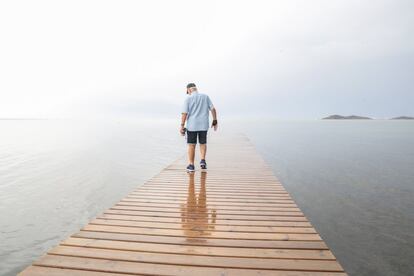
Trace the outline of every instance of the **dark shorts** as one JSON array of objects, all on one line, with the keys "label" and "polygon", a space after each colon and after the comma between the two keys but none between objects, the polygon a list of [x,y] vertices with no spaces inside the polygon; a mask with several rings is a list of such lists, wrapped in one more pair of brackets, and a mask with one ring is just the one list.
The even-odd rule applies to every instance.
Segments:
[{"label": "dark shorts", "polygon": [[207,131],[187,131],[187,143],[190,144],[197,144],[197,136],[199,144],[206,144],[207,142]]}]

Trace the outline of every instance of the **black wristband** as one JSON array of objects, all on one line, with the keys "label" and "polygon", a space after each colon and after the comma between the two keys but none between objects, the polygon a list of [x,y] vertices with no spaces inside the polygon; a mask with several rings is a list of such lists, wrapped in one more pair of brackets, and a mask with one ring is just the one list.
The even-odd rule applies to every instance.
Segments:
[{"label": "black wristband", "polygon": [[212,125],[213,126],[217,125],[217,120],[213,120]]}]

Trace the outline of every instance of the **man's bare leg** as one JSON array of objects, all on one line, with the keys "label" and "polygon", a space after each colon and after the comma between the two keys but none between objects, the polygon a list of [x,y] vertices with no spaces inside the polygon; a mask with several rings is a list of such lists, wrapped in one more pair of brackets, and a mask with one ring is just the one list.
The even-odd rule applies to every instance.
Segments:
[{"label": "man's bare leg", "polygon": [[201,159],[204,160],[205,160],[206,156],[207,144],[200,144],[200,151]]},{"label": "man's bare leg", "polygon": [[193,165],[194,165],[195,154],[195,150],[196,144],[188,144],[188,159],[190,164]]}]

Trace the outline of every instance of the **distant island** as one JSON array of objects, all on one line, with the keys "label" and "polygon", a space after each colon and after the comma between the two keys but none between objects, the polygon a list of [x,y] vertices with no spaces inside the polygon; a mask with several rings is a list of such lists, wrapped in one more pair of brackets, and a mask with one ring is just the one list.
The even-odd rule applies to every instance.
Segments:
[{"label": "distant island", "polygon": [[[368,117],[354,115],[346,116],[338,115],[334,114],[336,115],[331,115],[321,119],[324,120],[373,120],[372,118]],[[401,116],[397,117],[391,118],[388,120],[414,120],[414,117],[404,116]]]},{"label": "distant island", "polygon": [[391,120],[414,120],[414,117],[405,116],[401,116],[399,117],[391,118]]},{"label": "distant island", "polygon": [[326,120],[371,120],[372,118],[360,116],[352,115],[348,116],[336,115],[332,115],[321,119]]}]

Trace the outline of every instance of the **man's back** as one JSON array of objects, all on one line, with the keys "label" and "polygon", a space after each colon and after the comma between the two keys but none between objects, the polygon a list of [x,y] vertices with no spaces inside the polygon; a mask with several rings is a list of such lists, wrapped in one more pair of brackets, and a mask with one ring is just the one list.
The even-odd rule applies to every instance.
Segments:
[{"label": "man's back", "polygon": [[185,101],[183,109],[183,113],[187,113],[187,129],[190,131],[207,131],[209,128],[209,111],[214,107],[210,99],[207,95],[196,92],[193,92]]}]

